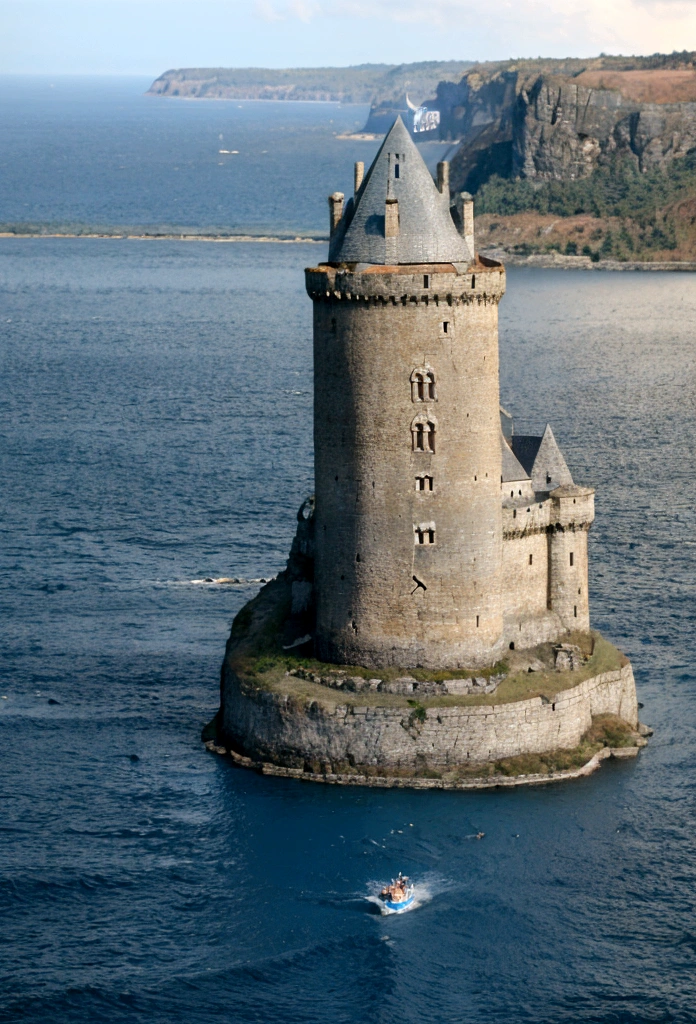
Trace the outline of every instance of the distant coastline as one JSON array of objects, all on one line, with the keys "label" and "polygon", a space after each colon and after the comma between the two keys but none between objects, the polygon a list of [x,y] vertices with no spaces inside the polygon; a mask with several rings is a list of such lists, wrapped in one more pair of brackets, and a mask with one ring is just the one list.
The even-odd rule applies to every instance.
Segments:
[{"label": "distant coastline", "polygon": [[[14,231],[0,230],[0,239],[90,239],[142,241],[164,241],[226,243],[309,244],[327,244],[328,234],[286,235],[230,234],[143,231],[114,229],[98,231],[64,231],[26,230]],[[481,249],[481,254],[502,262],[509,266],[588,271],[647,271],[696,272],[696,261],[681,260],[647,261],[592,260],[585,256],[564,255],[556,252],[524,255],[498,248],[492,249]]]}]

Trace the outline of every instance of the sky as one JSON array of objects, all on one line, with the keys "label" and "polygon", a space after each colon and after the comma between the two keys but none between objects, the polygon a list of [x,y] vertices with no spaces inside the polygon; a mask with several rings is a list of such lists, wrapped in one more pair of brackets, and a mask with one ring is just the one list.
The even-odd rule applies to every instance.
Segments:
[{"label": "sky", "polygon": [[404,0],[0,0],[0,73],[59,74],[138,74],[154,76],[175,67],[295,67],[340,66],[369,62],[397,63],[424,60],[481,60],[544,56],[587,56],[605,53],[644,54],[696,48],[696,0]]}]

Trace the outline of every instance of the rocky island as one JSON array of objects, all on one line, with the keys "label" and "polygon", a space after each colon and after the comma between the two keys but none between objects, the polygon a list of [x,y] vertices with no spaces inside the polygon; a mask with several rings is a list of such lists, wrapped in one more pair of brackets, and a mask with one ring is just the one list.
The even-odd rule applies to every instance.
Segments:
[{"label": "rocky island", "polygon": [[302,505],[287,568],[240,611],[234,621],[221,674],[221,710],[204,734],[210,748],[264,772],[337,783],[455,788],[565,778],[593,770],[605,755],[633,756],[645,742],[630,662],[590,627],[587,534],[594,518],[594,490],[575,483],[549,425],[542,436],[517,434],[499,399],[498,306],[505,292],[504,266],[476,254],[472,199],[465,193],[450,204],[449,165],[441,162],[434,182],[408,132],[398,118],[366,175],[357,163],[354,196],[331,195],[329,261],[306,270],[306,286],[314,308],[315,422],[315,494]]}]

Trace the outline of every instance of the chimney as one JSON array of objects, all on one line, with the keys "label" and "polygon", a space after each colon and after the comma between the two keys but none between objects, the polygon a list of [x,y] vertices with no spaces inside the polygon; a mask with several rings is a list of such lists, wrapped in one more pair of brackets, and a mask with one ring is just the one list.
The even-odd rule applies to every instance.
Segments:
[{"label": "chimney", "polygon": [[449,204],[449,161],[440,161],[437,165],[437,186],[441,194],[445,195]]},{"label": "chimney", "polygon": [[343,211],[344,193],[336,192],[328,197],[330,213],[330,235],[333,235],[341,219]]},{"label": "chimney", "polygon": [[398,236],[399,232],[399,215],[398,200],[395,198],[387,197],[385,205],[385,238],[390,238]]},{"label": "chimney", "polygon": [[472,254],[472,258],[475,257],[474,207],[474,202],[472,196],[467,192],[459,193],[456,200],[456,206],[460,224],[460,231],[464,238]]},{"label": "chimney", "polygon": [[357,194],[362,183],[364,175],[364,163],[360,161],[356,161],[354,168],[354,193]]}]

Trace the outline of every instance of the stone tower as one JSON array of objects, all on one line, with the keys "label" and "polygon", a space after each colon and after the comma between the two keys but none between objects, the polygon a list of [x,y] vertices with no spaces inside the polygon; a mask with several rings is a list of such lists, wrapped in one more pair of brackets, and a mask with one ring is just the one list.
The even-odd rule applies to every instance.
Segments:
[{"label": "stone tower", "polygon": [[502,455],[499,409],[498,304],[506,286],[503,266],[474,256],[472,204],[466,195],[451,212],[447,164],[440,164],[435,184],[405,126],[397,119],[363,180],[362,165],[356,165],[355,194],[344,206],[342,194],[330,196],[331,228],[329,262],[306,271],[307,290],[314,303],[315,418],[314,423],[316,488],[315,547],[316,654],[325,661],[372,666],[467,667],[493,663],[504,649]]}]

